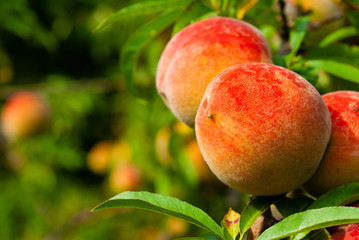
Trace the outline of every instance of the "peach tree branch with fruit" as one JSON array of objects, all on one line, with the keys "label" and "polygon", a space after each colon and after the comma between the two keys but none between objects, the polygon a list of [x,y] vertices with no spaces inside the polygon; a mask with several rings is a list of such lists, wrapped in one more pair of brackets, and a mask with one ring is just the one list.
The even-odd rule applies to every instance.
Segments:
[{"label": "peach tree branch with fruit", "polygon": [[[359,200],[359,93],[352,91],[336,91],[321,96],[319,92],[322,82],[312,81],[321,71],[351,82],[359,82],[359,63],[343,61],[343,55],[358,56],[359,45],[335,45],[331,44],[358,34],[359,13],[347,4],[338,5],[330,1],[326,6],[331,9],[328,17],[318,5],[326,1],[318,1],[316,5],[307,1],[225,1],[173,0],[168,1],[150,1],[139,3],[120,10],[108,18],[97,30],[116,22],[147,14],[157,14],[157,16],[141,27],[122,48],[121,66],[129,92],[144,98],[154,93],[137,85],[133,77],[141,50],[162,31],[173,25],[173,36],[164,50],[158,64],[156,78],[157,90],[167,106],[178,119],[194,129],[204,159],[217,178],[230,187],[253,196],[240,214],[230,209],[219,225],[204,211],[176,198],[148,192],[123,192],[96,207],[93,211],[116,207],[132,207],[161,213],[179,218],[204,229],[219,239],[256,239],[260,240],[283,239],[337,239],[338,233],[328,232],[329,227],[344,225],[341,229],[351,234],[347,239],[359,239],[353,232],[359,231],[359,210],[356,205],[346,206]],[[275,36],[267,32],[266,36],[251,23],[241,20],[245,14],[258,6],[278,8],[278,16],[286,16],[284,27],[290,27],[289,38],[276,43],[268,42],[266,38]],[[310,50],[303,48],[306,39],[312,37],[309,32],[309,25],[325,23],[334,13],[346,16],[350,24],[334,31],[322,38],[318,49]],[[313,11],[301,17],[303,11]],[[206,239],[199,237],[187,239]]]}]

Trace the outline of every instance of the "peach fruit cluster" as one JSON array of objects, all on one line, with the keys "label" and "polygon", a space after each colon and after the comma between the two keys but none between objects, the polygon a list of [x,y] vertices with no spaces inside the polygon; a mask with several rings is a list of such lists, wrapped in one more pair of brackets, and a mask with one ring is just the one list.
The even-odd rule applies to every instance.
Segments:
[{"label": "peach fruit cluster", "polygon": [[359,180],[359,124],[358,111],[359,97],[357,93],[351,92],[329,94],[322,97],[311,84],[295,72],[272,64],[270,48],[265,38],[257,28],[243,21],[224,17],[214,17],[194,23],[185,28],[172,38],[164,50],[157,69],[156,87],[164,102],[177,118],[195,129],[196,136],[202,155],[212,171],[222,182],[239,191],[259,196],[282,194],[305,185],[312,194],[322,193],[338,185]]}]

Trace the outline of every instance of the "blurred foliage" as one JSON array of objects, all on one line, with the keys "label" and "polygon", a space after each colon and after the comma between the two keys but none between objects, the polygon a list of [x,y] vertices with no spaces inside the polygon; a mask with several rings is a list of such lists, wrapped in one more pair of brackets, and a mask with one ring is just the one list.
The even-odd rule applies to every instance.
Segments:
[{"label": "blurred foliage", "polygon": [[[195,153],[189,153],[189,145],[195,138],[193,130],[178,122],[155,92],[155,78],[157,62],[166,43],[179,30],[194,21],[218,14],[232,16],[237,13],[233,8],[247,6],[245,1],[186,1],[186,5],[178,8],[166,1],[152,1],[166,3],[166,7],[157,11],[141,11],[135,16],[115,20],[105,27],[95,31],[108,17],[133,4],[144,4],[144,1],[100,0],[37,0],[0,1],[0,110],[12,94],[24,89],[40,93],[46,100],[51,110],[51,124],[40,134],[13,142],[0,137],[0,239],[168,239],[185,235],[198,230],[188,226],[171,231],[166,218],[137,210],[108,210],[108,214],[90,213],[92,207],[115,194],[108,185],[113,163],[104,175],[93,173],[86,162],[92,146],[101,141],[128,143],[131,153],[127,160],[140,168],[143,181],[139,189],[177,197],[203,209],[219,223],[229,208],[243,209],[248,196],[230,189],[211,176],[202,178],[193,161]],[[326,19],[322,23],[299,22],[297,17],[311,14],[295,6],[286,10],[276,0],[262,0],[247,9],[243,19],[258,27],[269,41],[276,64],[285,66],[299,73],[313,84],[323,93],[339,89],[358,90],[359,25],[358,11],[343,3],[342,11],[337,25],[328,28]],[[345,67],[347,71],[337,71],[330,67],[339,65]],[[114,161],[118,161],[124,153],[120,151]],[[165,23],[161,17],[169,20]]]}]

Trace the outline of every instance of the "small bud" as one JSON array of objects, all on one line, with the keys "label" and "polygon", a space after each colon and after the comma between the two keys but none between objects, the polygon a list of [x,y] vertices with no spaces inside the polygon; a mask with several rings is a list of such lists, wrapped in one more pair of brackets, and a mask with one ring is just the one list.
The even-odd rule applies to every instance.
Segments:
[{"label": "small bud", "polygon": [[237,235],[238,235],[240,230],[239,226],[240,218],[240,214],[234,211],[230,208],[228,212],[224,217],[222,221],[223,224],[233,239],[234,240],[235,240]]}]

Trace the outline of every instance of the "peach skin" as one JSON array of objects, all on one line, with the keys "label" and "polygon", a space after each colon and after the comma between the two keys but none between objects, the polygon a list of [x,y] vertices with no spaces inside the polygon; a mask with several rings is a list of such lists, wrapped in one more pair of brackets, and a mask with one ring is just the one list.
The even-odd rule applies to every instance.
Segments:
[{"label": "peach skin", "polygon": [[282,194],[299,187],[313,175],[319,164],[330,138],[331,124],[329,111],[318,91],[308,82],[297,74],[287,69],[270,64],[262,63],[245,63],[232,66],[224,70],[214,78],[208,86],[198,111],[195,122],[195,130],[200,149],[206,162],[217,177],[230,187],[249,194],[261,196]]},{"label": "peach skin", "polygon": [[359,181],[359,93],[352,91],[337,91],[323,95],[323,98],[328,107],[331,116],[332,124],[332,133],[329,144],[322,161],[313,177],[305,185],[305,189],[309,192],[315,195],[320,195],[334,188],[344,184]]},{"label": "peach skin", "polygon": [[200,21],[192,24],[183,29],[172,38],[165,48],[161,56],[157,69],[156,84],[157,90],[168,107],[178,119],[192,127],[194,126],[194,121],[197,110],[206,88],[212,78],[225,68],[235,64],[250,62],[263,62],[272,63],[269,45],[260,31],[253,26],[243,21],[224,17],[216,17]]}]

